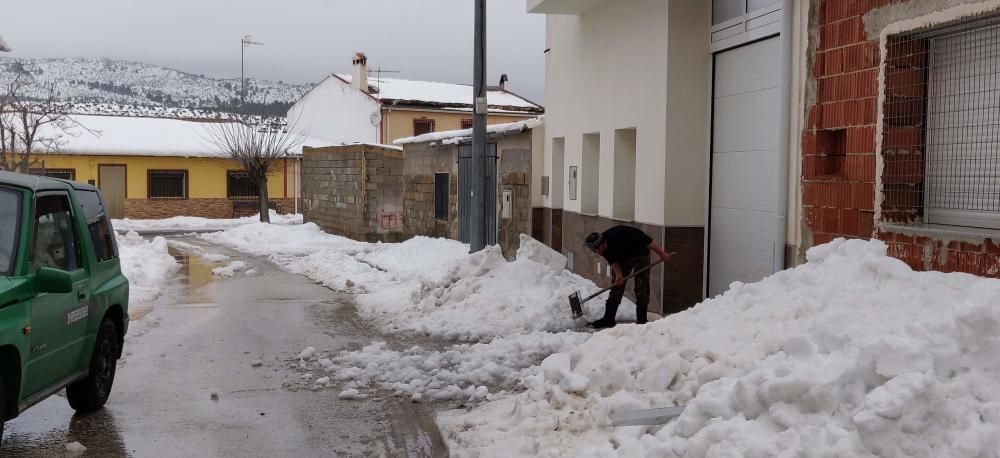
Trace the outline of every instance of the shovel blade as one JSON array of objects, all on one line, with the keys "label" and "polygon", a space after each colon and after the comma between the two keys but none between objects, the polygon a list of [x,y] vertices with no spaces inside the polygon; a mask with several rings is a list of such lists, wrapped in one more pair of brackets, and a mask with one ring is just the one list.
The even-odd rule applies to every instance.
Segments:
[{"label": "shovel blade", "polygon": [[583,315],[582,306],[580,297],[579,292],[574,292],[568,297],[572,313],[574,318],[578,318]]}]

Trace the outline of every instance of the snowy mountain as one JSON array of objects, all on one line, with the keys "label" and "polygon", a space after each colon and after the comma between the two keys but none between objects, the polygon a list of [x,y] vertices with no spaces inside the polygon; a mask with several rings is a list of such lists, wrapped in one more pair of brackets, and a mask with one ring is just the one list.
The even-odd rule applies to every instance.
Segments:
[{"label": "snowy mountain", "polygon": [[[28,96],[42,98],[47,96],[50,88],[54,88],[60,100],[70,103],[75,111],[88,114],[122,114],[187,117],[194,113],[227,111],[238,105],[240,97],[240,79],[217,79],[138,62],[96,58],[26,59],[0,58],[0,81],[7,81],[21,71],[32,75],[35,83],[30,87]],[[247,100],[257,102],[249,111],[280,115],[312,85],[297,85],[247,78]]]}]

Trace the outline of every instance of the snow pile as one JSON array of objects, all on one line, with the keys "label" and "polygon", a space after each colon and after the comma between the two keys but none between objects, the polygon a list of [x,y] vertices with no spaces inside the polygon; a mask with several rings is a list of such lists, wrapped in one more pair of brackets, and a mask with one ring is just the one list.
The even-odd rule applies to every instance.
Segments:
[{"label": "snow pile", "polygon": [[[197,232],[221,230],[243,225],[259,223],[259,215],[230,219],[214,219],[198,217],[180,216],[163,219],[144,220],[140,219],[118,219],[112,220],[112,225],[116,231],[123,232],[133,231],[142,232]],[[279,214],[270,209],[270,219],[272,224],[284,225],[302,224],[302,214]]]},{"label": "snow pile", "polygon": [[[356,297],[356,304],[362,316],[380,321],[391,330],[404,330],[456,339],[480,339],[542,331],[557,332],[581,326],[581,322],[573,319],[569,309],[567,297],[574,291],[592,291],[598,289],[592,282],[568,271],[553,272],[547,265],[523,258],[511,262],[504,259],[499,247],[493,246],[474,254],[465,256],[451,268],[440,283],[399,283],[390,288],[383,288]],[[596,300],[583,305],[587,319],[598,319],[603,313],[603,302]],[[620,308],[619,319],[634,319],[634,306],[627,303]]]},{"label": "snow pile", "polygon": [[[582,346],[546,358],[539,373],[526,379],[527,391],[468,411],[453,411],[438,417],[452,453],[463,456],[654,456],[677,457],[730,456],[1000,456],[1000,281],[959,274],[914,272],[901,261],[886,256],[886,246],[879,241],[839,240],[809,250],[808,264],[772,276],[756,284],[735,284],[729,291],[694,308],[644,326],[621,326],[596,334]],[[664,426],[611,427],[610,413],[673,405],[687,405],[681,417]]]},{"label": "snow pile", "polygon": [[169,276],[181,267],[174,258],[169,254],[167,240],[161,237],[156,237],[151,241],[144,239],[135,232],[130,232],[125,235],[116,235],[122,272],[129,281],[129,304],[144,304],[156,299],[162,292],[168,281]]},{"label": "snow pile", "polygon": [[398,279],[413,279],[423,282],[441,282],[452,268],[459,262],[468,255],[469,246],[457,241],[444,239],[419,236],[397,244],[377,244],[370,252],[359,257],[361,261],[375,268],[388,272]]},{"label": "snow pile", "polygon": [[[307,224],[285,227],[262,224],[248,224],[216,233],[202,234],[203,239],[255,255],[265,256],[286,270],[303,275],[334,289],[354,292],[356,304],[361,315],[391,332],[412,332],[456,339],[473,340],[541,331],[559,332],[580,326],[582,321],[572,320],[567,298],[574,291],[590,292],[599,289],[592,282],[565,270],[554,271],[552,257],[537,247],[524,249],[518,260],[511,262],[504,259],[497,246],[469,255],[466,245],[451,240],[417,237],[399,244],[369,244],[325,233],[312,223]],[[596,299],[584,305],[587,318],[595,319],[603,315],[603,301]],[[634,306],[626,302],[619,311],[619,319],[634,319]],[[539,263],[531,258],[547,260],[548,264]]]}]

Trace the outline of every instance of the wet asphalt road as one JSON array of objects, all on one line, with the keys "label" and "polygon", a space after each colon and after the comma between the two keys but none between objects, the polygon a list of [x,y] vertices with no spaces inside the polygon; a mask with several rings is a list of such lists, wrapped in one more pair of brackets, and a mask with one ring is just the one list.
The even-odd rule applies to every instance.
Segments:
[{"label": "wet asphalt road", "polygon": [[[301,374],[289,367],[289,361],[309,345],[330,352],[361,347],[378,336],[355,315],[348,296],[335,293],[300,276],[285,273],[264,261],[239,257],[236,253],[191,239],[182,240],[207,247],[208,251],[232,255],[257,271],[256,275],[223,280],[212,278],[211,269],[218,266],[202,262],[197,256],[178,256],[185,264],[170,292],[151,306],[131,308],[133,319],[109,403],[104,410],[88,416],[75,416],[61,393],[48,399],[7,424],[0,453],[4,457],[93,456],[182,457],[442,456],[446,453],[427,406],[380,396],[362,401],[337,400],[337,388],[313,392],[297,381]],[[69,455],[65,445],[76,440],[88,448],[84,455]],[[263,366],[253,367],[253,361],[263,361]]]}]

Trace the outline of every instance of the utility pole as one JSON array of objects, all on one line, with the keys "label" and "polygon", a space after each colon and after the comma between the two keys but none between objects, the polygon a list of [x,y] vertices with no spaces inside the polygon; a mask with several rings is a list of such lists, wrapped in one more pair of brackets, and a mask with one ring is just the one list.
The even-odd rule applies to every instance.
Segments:
[{"label": "utility pole", "polygon": [[251,35],[245,35],[241,40],[241,100],[240,111],[241,113],[245,104],[245,87],[244,64],[244,58],[245,50],[248,46],[255,45],[263,45],[263,43],[253,41]]},{"label": "utility pole", "polygon": [[486,215],[486,182],[485,178],[486,164],[486,115],[488,111],[485,77],[486,71],[486,13],[485,8],[486,0],[475,0],[474,75],[474,82],[472,154],[472,179],[470,223],[469,227],[470,252],[475,253],[485,248],[486,242],[486,219],[495,215]]}]

